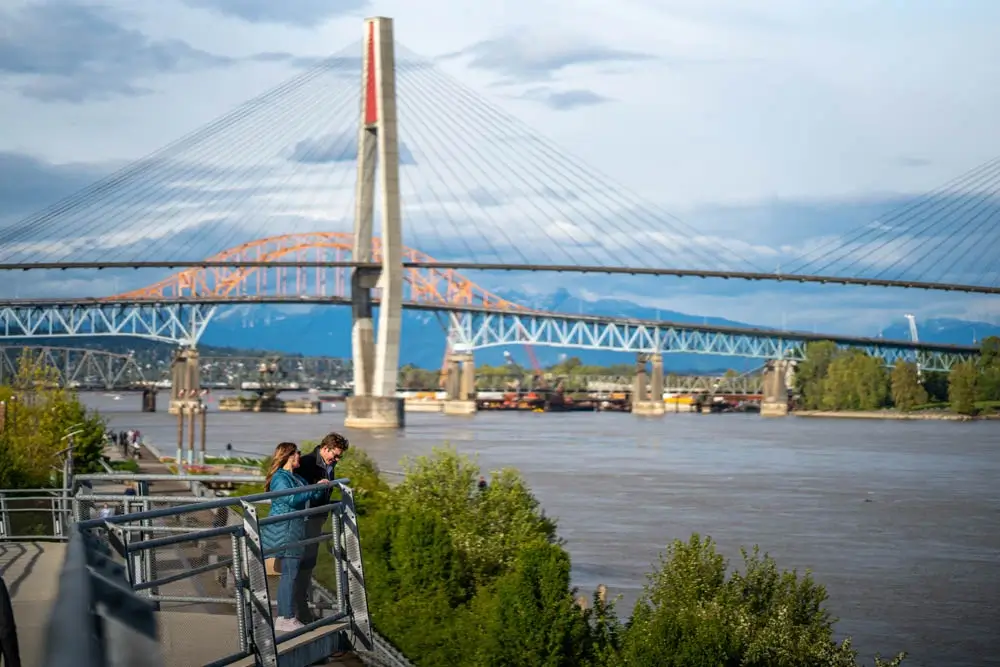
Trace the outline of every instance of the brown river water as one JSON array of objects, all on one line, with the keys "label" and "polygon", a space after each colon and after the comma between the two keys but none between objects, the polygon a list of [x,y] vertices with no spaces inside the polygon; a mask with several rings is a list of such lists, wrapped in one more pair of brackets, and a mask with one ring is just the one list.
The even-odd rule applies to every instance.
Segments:
[{"label": "brown river water", "polygon": [[[647,572],[667,542],[698,532],[712,536],[726,555],[737,558],[740,545],[758,544],[786,568],[810,569],[828,588],[839,634],[852,635],[863,656],[907,650],[913,667],[965,667],[1000,664],[1000,422],[955,423],[793,418],[765,420],[755,415],[669,414],[659,419],[612,413],[482,413],[472,418],[410,413],[405,431],[389,433],[350,432],[352,445],[366,449],[385,470],[399,470],[402,456],[423,454],[446,442],[477,458],[484,471],[512,465],[523,473],[548,514],[556,517],[573,561],[574,583],[587,593],[601,582],[623,597],[620,607],[627,615],[640,592]],[[235,449],[264,454],[282,440],[316,440],[329,430],[343,430],[343,407],[325,405],[322,415],[209,413],[208,450],[221,453],[229,442]],[[165,413],[165,394],[160,394],[160,413],[142,414],[137,395],[86,394],[83,398],[121,429],[136,428],[167,456],[176,448],[176,418]]]}]

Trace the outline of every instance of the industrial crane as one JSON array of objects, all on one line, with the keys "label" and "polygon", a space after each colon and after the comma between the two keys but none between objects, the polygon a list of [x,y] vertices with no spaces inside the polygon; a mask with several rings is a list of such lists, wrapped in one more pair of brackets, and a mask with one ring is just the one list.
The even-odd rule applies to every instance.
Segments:
[{"label": "industrial crane", "polygon": [[[911,341],[914,343],[919,343],[919,335],[915,317],[913,314],[904,314],[904,316],[907,320],[909,324],[909,329]],[[918,378],[922,378],[922,369],[918,357],[916,362]]]}]

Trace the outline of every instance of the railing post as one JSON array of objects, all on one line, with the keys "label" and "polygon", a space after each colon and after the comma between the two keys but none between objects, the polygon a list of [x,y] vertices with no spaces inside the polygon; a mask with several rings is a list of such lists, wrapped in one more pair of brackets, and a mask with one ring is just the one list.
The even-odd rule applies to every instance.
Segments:
[{"label": "railing post", "polygon": [[4,493],[0,492],[0,539],[11,534],[11,530],[7,503],[7,499]]},{"label": "railing post", "polygon": [[260,533],[260,529],[256,510],[251,504],[241,500],[243,518],[245,555],[247,568],[246,577],[249,586],[250,636],[252,643],[251,648],[256,657],[258,667],[277,667],[277,652],[276,641]]},{"label": "railing post", "polygon": [[248,652],[250,647],[249,630],[247,621],[248,603],[245,593],[246,579],[244,573],[243,563],[245,550],[242,537],[234,534],[231,538],[231,543],[233,559],[232,567],[236,604],[236,613],[239,636],[239,647],[241,651]]},{"label": "railing post", "polygon": [[346,595],[347,587],[347,570],[343,545],[344,536],[343,523],[344,506],[342,502],[335,506],[332,516],[332,522],[333,534],[331,544],[331,549],[335,567],[335,588],[337,607],[337,612],[342,613],[348,610]]},{"label": "railing post", "polygon": [[61,511],[60,506],[62,505],[61,492],[59,496],[52,496],[50,500],[50,509],[52,517],[53,535],[55,537],[60,537],[63,535],[62,526],[62,522],[60,518]]},{"label": "railing post", "polygon": [[350,487],[342,486],[344,549],[347,563],[347,595],[351,624],[352,639],[355,646],[360,643],[365,650],[372,650],[373,646],[372,628],[368,608],[364,577],[360,537],[353,491]]}]

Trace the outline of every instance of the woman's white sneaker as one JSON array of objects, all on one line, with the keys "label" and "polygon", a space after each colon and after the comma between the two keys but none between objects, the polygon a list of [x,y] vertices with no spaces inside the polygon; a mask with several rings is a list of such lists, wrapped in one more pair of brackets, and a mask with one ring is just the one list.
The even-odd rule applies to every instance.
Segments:
[{"label": "woman's white sneaker", "polygon": [[275,630],[279,632],[292,632],[305,626],[295,618],[290,618],[278,617],[275,621]]}]

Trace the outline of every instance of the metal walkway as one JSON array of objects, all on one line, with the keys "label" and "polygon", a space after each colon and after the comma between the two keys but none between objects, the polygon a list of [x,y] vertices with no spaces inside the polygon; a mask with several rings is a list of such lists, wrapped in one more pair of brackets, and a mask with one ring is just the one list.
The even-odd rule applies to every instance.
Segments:
[{"label": "metal walkway", "polygon": [[[76,476],[70,489],[0,491],[0,570],[11,592],[24,666],[183,667],[226,665],[285,667],[325,664],[334,667],[411,667],[407,661],[373,631],[369,619],[353,493],[345,480],[337,481],[343,499],[331,506],[260,519],[256,511],[287,491],[232,498],[204,498],[203,476],[109,474]],[[293,633],[275,633],[273,600],[276,577],[267,576],[265,561],[269,556],[259,540],[262,526],[330,511],[332,529],[302,543],[328,544],[338,585],[332,593],[315,581],[310,599],[317,620]],[[47,535],[17,535],[25,524],[51,524]],[[153,495],[150,488],[165,494],[185,486],[190,490],[185,495]],[[135,485],[136,496],[123,496],[124,483]],[[256,481],[246,476],[233,476],[233,482]]]}]

